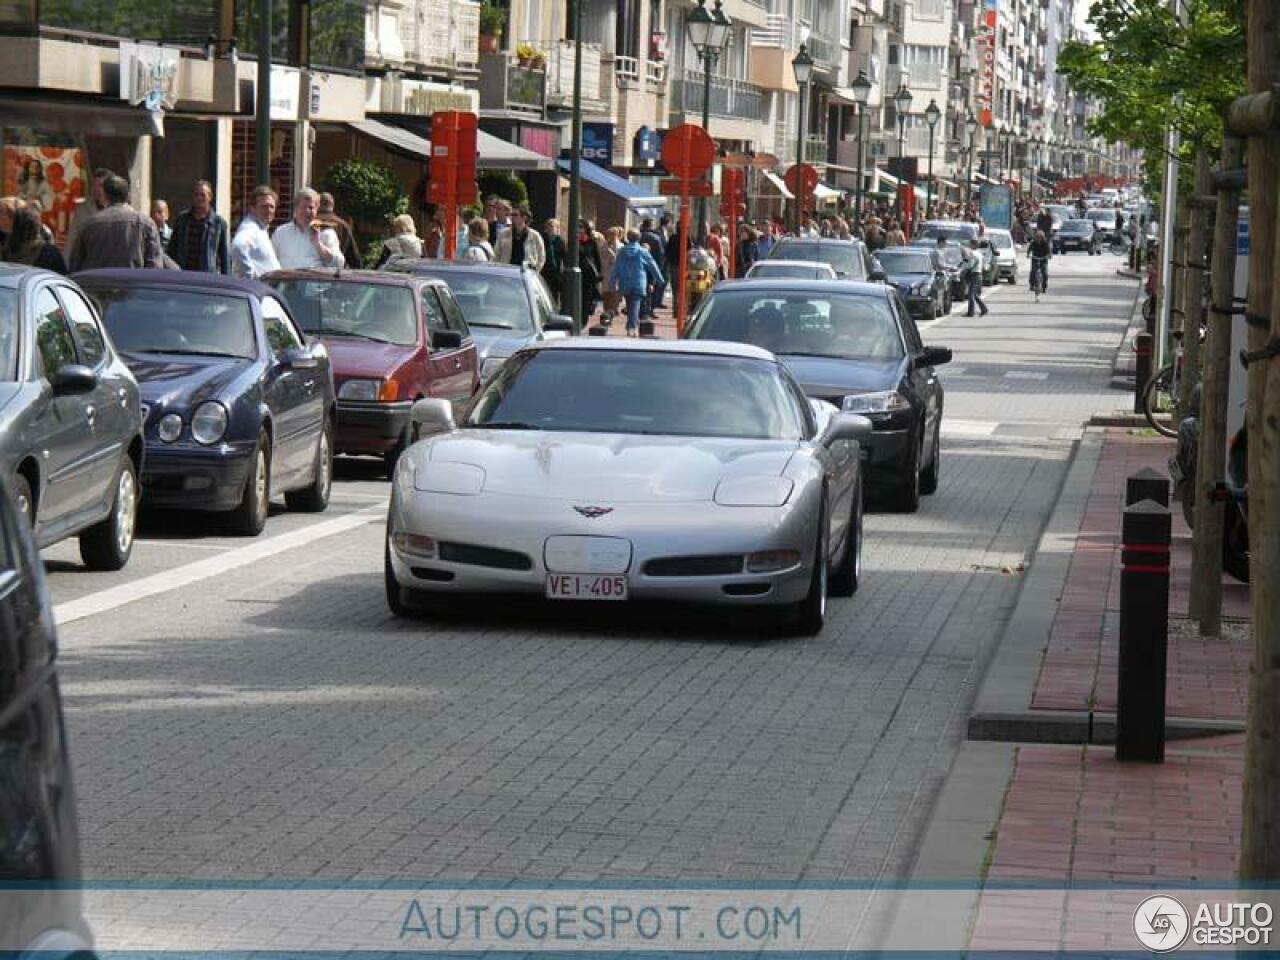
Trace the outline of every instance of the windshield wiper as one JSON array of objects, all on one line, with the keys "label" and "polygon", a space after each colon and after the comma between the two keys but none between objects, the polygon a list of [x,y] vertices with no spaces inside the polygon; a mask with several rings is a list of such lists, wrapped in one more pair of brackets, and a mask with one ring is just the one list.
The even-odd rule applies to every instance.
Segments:
[{"label": "windshield wiper", "polygon": [[308,331],[322,336],[326,335],[333,336],[354,338],[377,343],[391,343],[392,341],[351,331],[346,331],[332,330],[325,328],[321,328],[320,330]]},{"label": "windshield wiper", "polygon": [[466,424],[467,427],[485,429],[526,430],[542,430],[540,426],[519,421],[486,421],[488,422]]},{"label": "windshield wiper", "polygon": [[774,351],[776,356],[786,356],[807,357],[837,359],[846,359],[841,356],[822,353],[793,351]]},{"label": "windshield wiper", "polygon": [[509,324],[494,322],[467,320],[468,326],[473,327],[478,326],[505,329],[516,329],[513,324]]},{"label": "windshield wiper", "polygon": [[176,355],[203,356],[207,356],[244,359],[238,355],[222,352],[185,349],[135,349],[131,351],[124,351],[152,355],[167,354]]}]

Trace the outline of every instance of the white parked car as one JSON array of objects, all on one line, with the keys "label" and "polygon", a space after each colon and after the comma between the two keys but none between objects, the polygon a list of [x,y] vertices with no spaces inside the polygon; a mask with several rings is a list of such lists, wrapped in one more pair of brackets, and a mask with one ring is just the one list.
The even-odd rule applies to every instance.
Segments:
[{"label": "white parked car", "polygon": [[836,270],[829,264],[825,262],[793,260],[774,260],[766,259],[755,262],[745,275],[745,279],[782,278],[813,279],[837,279]]},{"label": "white parked car", "polygon": [[992,250],[995,256],[996,282],[1007,280],[1012,284],[1017,285],[1017,250],[1010,231],[996,228],[986,230],[986,236],[990,242]]}]

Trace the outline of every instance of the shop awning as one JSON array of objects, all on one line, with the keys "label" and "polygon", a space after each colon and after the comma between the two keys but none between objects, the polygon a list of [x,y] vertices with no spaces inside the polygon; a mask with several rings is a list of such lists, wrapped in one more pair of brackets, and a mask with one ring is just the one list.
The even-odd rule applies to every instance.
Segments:
[{"label": "shop awning", "polygon": [[163,124],[157,131],[156,122],[149,110],[142,107],[115,106],[84,100],[74,102],[46,99],[31,99],[1,97],[0,102],[0,123],[7,127],[29,127],[39,132],[129,137],[163,134]]},{"label": "shop awning", "polygon": [[[890,192],[896,193],[900,180],[883,170],[877,169],[876,173],[878,181],[877,187],[884,188],[887,183]],[[920,185],[915,185],[915,191],[917,198],[923,200],[927,198],[927,192]]]},{"label": "shop awning", "polygon": [[793,195],[786,185],[783,179],[771,171],[765,170],[763,172],[765,179],[773,185],[784,199],[794,199]]},{"label": "shop awning", "polygon": [[998,185],[1000,181],[985,175],[980,172],[974,171],[973,176],[974,180],[978,182]]},{"label": "shop awning", "polygon": [[942,177],[936,177],[938,183],[945,187],[953,189],[960,189],[959,185]]},{"label": "shop awning", "polygon": [[[552,159],[500,139],[483,131],[477,131],[477,168],[483,169],[533,171],[554,169]],[[386,147],[417,157],[430,158],[430,142],[425,138],[402,128],[375,120],[367,119],[348,123],[349,127],[357,132],[380,142]]]},{"label": "shop awning", "polygon": [[[665,206],[666,201],[664,197],[653,195],[647,190],[601,166],[586,160],[580,160],[580,174],[583,181],[624,201],[632,208],[649,208]],[[569,174],[571,167],[570,159],[561,158],[556,163],[562,174]]]},{"label": "shop awning", "polygon": [[843,191],[833,188],[826,184],[819,182],[815,188],[814,194],[817,199],[821,201],[832,200],[837,200],[843,195]]}]

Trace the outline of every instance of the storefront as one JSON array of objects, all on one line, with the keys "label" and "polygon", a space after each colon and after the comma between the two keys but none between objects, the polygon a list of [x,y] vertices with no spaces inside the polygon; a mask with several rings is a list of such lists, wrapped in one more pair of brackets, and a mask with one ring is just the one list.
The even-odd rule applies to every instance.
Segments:
[{"label": "storefront", "polygon": [[[587,160],[580,160],[579,169],[581,188],[581,217],[592,222],[600,232],[610,226],[634,227],[645,217],[658,218],[667,210],[666,198],[604,168]],[[566,205],[572,164],[569,158],[561,157],[557,162],[561,177],[561,189]]]}]

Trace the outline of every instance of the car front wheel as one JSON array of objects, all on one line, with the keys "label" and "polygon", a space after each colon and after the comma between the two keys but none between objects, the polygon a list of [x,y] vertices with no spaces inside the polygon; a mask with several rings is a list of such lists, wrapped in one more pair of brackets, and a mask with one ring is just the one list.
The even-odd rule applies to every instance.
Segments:
[{"label": "car front wheel", "polygon": [[854,492],[845,551],[840,563],[830,574],[830,592],[832,596],[847,597],[854,595],[858,589],[861,569],[863,513],[863,494],[860,480]]},{"label": "car front wheel", "polygon": [[797,636],[813,636],[819,633],[824,625],[829,584],[829,544],[825,508],[819,512],[817,541],[809,589],[804,599],[790,608],[785,615],[785,632]]},{"label": "car front wheel", "polygon": [[258,441],[245,482],[240,503],[229,515],[229,525],[235,534],[245,536],[257,536],[264,528],[269,510],[270,496],[270,447],[267,432],[263,429],[259,434]]},{"label": "car front wheel", "polygon": [[312,484],[300,490],[290,491],[285,494],[286,504],[290,510],[302,512],[323,512],[328,506],[332,484],[333,447],[332,443],[333,429],[332,424],[327,418],[318,440],[317,452]]}]

